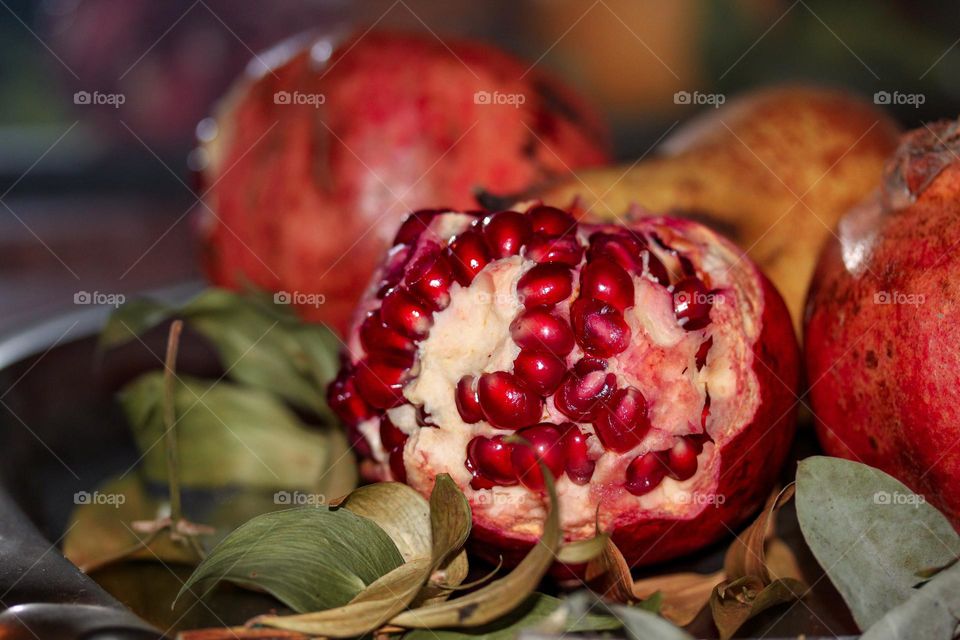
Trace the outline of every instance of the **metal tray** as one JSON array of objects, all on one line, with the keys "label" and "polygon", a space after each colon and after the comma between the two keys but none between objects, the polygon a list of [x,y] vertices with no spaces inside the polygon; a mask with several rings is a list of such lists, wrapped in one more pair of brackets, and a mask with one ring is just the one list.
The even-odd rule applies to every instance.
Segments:
[{"label": "metal tray", "polygon": [[[137,640],[162,638],[166,632],[144,620],[142,595],[121,588],[117,599],[61,556],[58,546],[64,536],[76,491],[91,491],[107,477],[125,470],[138,458],[113,396],[117,389],[140,372],[157,368],[163,345],[162,330],[106,356],[96,350],[96,336],[111,308],[86,308],[35,323],[0,340],[0,608],[0,636],[6,640],[23,638],[44,640],[109,638]],[[812,589],[802,602],[769,610],[748,624],[739,637],[833,637],[856,633],[856,627],[841,599],[803,544],[793,510],[788,507],[781,512],[779,533],[796,550]],[[261,596],[228,590],[194,621],[196,625],[240,624],[252,615],[277,604]],[[218,369],[210,351],[198,343],[184,343],[180,367],[187,372],[214,372]],[[700,555],[658,570],[714,570],[721,565],[726,541]],[[171,302],[183,300],[201,288],[196,282],[151,294]],[[803,424],[794,454],[802,458],[816,451],[809,424]],[[705,609],[690,630],[701,638],[717,637]],[[156,575],[145,571],[139,580],[146,586]]]}]

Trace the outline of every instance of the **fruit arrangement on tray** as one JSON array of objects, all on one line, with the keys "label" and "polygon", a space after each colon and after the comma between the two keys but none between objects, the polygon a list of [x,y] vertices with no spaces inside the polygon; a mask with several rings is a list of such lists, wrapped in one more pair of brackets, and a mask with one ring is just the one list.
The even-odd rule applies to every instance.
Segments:
[{"label": "fruit arrangement on tray", "polygon": [[[100,491],[127,496],[122,505],[85,504],[77,509],[63,547],[67,556],[91,575],[136,559],[186,567],[189,576],[169,606],[196,606],[224,583],[270,596],[247,625],[181,630],[181,638],[510,637],[521,631],[685,638],[698,615],[725,639],[764,612],[800,606],[819,580],[778,533],[780,511],[794,513],[805,545],[867,638],[955,637],[960,619],[960,500],[956,495],[957,325],[960,166],[957,124],[946,120],[903,135],[880,108],[841,91],[799,86],[768,87],[732,99],[674,131],[649,158],[613,167],[603,123],[587,102],[549,75],[486,45],[375,31],[343,40],[297,39],[277,48],[273,72],[240,80],[216,113],[217,132],[204,140],[203,206],[198,223],[211,287],[181,307],[136,299],[119,308],[101,334],[106,353],[153,331],[169,331],[165,367],[129,382],[119,399],[142,455],[135,474],[106,483]],[[213,349],[222,373],[214,378],[177,373],[183,329]],[[718,549],[725,549],[709,570],[676,570],[676,563]],[[796,444],[813,426],[824,455],[798,455]],[[187,495],[211,493],[217,508],[193,508]]]}]

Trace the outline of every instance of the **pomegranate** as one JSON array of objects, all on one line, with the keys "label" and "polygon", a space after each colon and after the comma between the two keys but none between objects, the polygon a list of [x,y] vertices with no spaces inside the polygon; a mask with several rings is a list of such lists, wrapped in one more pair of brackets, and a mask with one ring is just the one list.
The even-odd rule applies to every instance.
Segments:
[{"label": "pomegranate", "polygon": [[890,473],[930,500],[960,528],[960,405],[957,370],[960,365],[960,330],[956,321],[960,303],[960,253],[960,196],[960,123],[943,121],[906,134],[887,167],[883,186],[873,197],[841,218],[836,240],[826,246],[819,261],[808,304],[805,340],[805,354],[818,435],[825,450],[830,454],[860,461]]},{"label": "pomegranate", "polygon": [[[433,36],[373,31],[337,44],[328,38],[297,38],[260,57],[277,65],[270,71],[242,80],[217,112],[217,136],[203,148],[210,160],[201,178],[207,192],[200,227],[203,236],[205,269],[214,284],[231,287],[253,286],[290,293],[305,317],[344,329],[359,295],[407,210],[438,203],[457,208],[471,208],[478,186],[513,194],[567,174],[571,169],[603,165],[608,159],[608,142],[599,117],[576,96],[540,69],[487,46],[467,41],[442,42]],[[462,237],[462,261],[451,265],[459,282],[491,260],[512,252],[533,232],[531,221],[511,215],[489,220],[481,245]],[[420,288],[444,290],[448,276],[428,261],[420,266]],[[539,231],[571,226],[572,220],[546,217],[533,221]],[[435,210],[410,220],[402,233],[416,235]],[[423,306],[433,311],[433,298],[427,295]]]},{"label": "pomegranate", "polygon": [[[654,563],[696,549],[724,535],[754,511],[768,494],[792,440],[799,354],[788,311],[779,295],[753,264],[717,233],[692,221],[649,216],[628,227],[575,223],[567,212],[528,202],[515,210],[488,214],[448,212],[420,220],[420,234],[403,231],[363,298],[347,342],[343,371],[329,391],[332,405],[368,454],[361,467],[368,480],[399,479],[428,495],[437,473],[449,473],[464,491],[474,512],[474,535],[480,551],[514,560],[540,535],[544,512],[542,463],[556,478],[566,540],[592,537],[597,519],[633,563]],[[424,255],[457,275],[440,297],[416,288]],[[374,318],[383,348],[365,341]],[[407,256],[397,276],[391,261],[400,252]],[[412,358],[406,341],[417,344]]]}]

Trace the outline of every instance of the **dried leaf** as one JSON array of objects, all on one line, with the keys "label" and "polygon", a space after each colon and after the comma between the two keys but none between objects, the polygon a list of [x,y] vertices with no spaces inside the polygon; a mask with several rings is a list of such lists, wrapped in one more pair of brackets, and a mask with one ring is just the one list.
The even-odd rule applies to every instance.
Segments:
[{"label": "dried leaf", "polygon": [[944,566],[960,554],[960,538],[944,516],[901,483],[883,472],[859,463],[835,458],[816,456],[800,461],[797,475],[797,515],[805,540],[848,606],[861,629],[868,629],[890,611],[914,596],[917,573],[931,567]]},{"label": "dried leaf", "polygon": [[610,538],[609,534],[605,533],[601,533],[591,538],[570,543],[563,545],[558,554],[558,561],[565,564],[583,564],[601,555]]},{"label": "dried leaf", "polygon": [[[760,577],[766,585],[771,579],[765,560],[765,543],[772,532],[776,512],[794,496],[795,485],[791,484],[776,495],[771,495],[760,515],[744,532],[737,536],[725,555],[724,568],[728,580],[749,576]],[[800,576],[789,576],[796,578]]]},{"label": "dried leaf", "polygon": [[473,627],[490,623],[513,610],[526,600],[555,561],[561,540],[561,534],[556,491],[553,479],[541,464],[550,501],[550,505],[542,536],[536,545],[511,573],[466,596],[404,612],[392,619],[391,624],[406,628]]},{"label": "dried leaf", "polygon": [[405,484],[394,482],[383,482],[357,488],[342,500],[339,506],[376,522],[393,540],[405,561],[430,556],[432,546],[431,527],[431,505],[418,491]]},{"label": "dried leaf", "polygon": [[242,586],[264,590],[296,611],[314,611],[341,606],[349,602],[371,584],[403,564],[403,558],[388,535],[372,521],[345,510],[320,506],[279,511],[258,516],[243,525],[224,539],[197,568],[178,594],[178,599],[195,588],[211,587],[223,579]]},{"label": "dried leaf", "polygon": [[594,592],[580,591],[566,598],[563,603],[569,611],[569,616],[574,619],[587,615],[607,614],[614,617],[623,624],[627,637],[633,640],[644,640],[656,638],[658,640],[692,640],[692,636],[672,623],[649,610],[647,603],[631,606],[616,604],[609,604]]},{"label": "dried leaf", "polygon": [[766,583],[757,576],[745,576],[716,587],[710,600],[711,610],[714,622],[720,632],[720,640],[728,640],[748,620],[765,610],[773,606],[798,599],[806,592],[807,588],[805,584],[797,580],[789,578]]}]

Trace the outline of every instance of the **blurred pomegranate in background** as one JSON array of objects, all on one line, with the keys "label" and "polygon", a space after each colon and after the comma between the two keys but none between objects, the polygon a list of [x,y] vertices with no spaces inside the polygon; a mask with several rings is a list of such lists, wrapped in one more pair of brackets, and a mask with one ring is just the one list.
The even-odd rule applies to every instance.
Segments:
[{"label": "blurred pomegranate in background", "polygon": [[210,278],[219,286],[251,286],[290,293],[295,304],[302,294],[321,294],[324,303],[299,305],[305,316],[343,329],[380,256],[396,232],[404,213],[424,207],[474,208],[474,191],[480,186],[501,193],[519,192],[580,167],[596,166],[608,161],[608,140],[600,118],[581,99],[544,72],[490,46],[464,41],[442,42],[431,35],[372,32],[337,43],[328,37],[292,39],[260,57],[275,64],[273,70],[241,79],[216,113],[216,133],[203,149],[209,160],[203,178],[209,210],[203,216],[204,265]]}]

